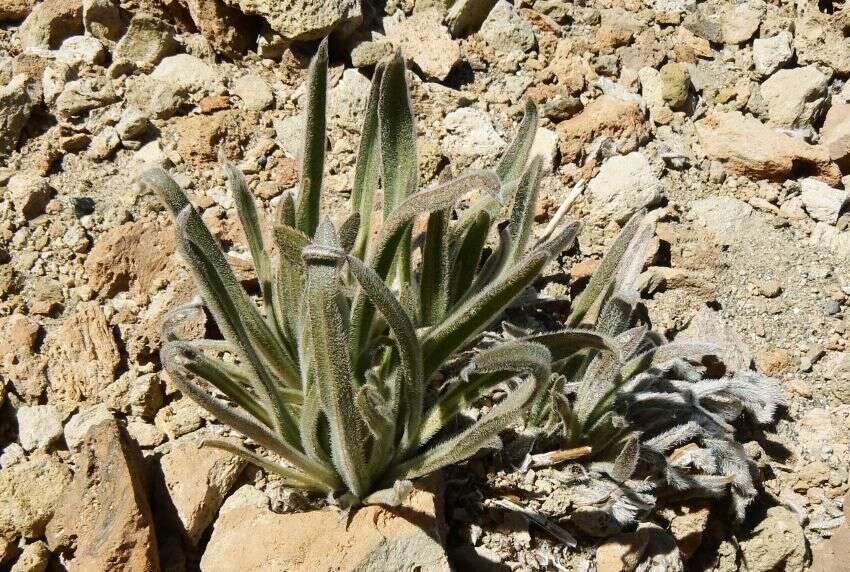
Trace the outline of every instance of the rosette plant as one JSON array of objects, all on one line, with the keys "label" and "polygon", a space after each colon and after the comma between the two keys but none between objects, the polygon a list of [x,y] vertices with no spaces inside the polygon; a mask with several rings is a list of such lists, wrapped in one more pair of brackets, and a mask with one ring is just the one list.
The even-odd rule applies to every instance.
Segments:
[{"label": "rosette plant", "polygon": [[[413,479],[470,457],[518,419],[550,376],[550,351],[542,344],[529,341],[508,341],[467,358],[466,349],[575,237],[578,225],[565,223],[538,241],[532,241],[533,214],[542,162],[528,159],[537,124],[536,108],[528,105],[517,135],[493,171],[472,171],[432,188],[418,188],[417,136],[402,56],[397,54],[377,66],[365,112],[348,217],[336,224],[321,214],[326,141],[327,44],[322,43],[308,71],[306,117],[300,188],[296,197],[286,193],[277,203],[272,222],[273,250],[262,233],[261,214],[240,171],[231,165],[223,166],[254,265],[258,289],[251,295],[229,265],[224,252],[184,193],[162,169],[147,170],[141,180],[158,191],[176,221],[178,246],[224,339],[187,339],[179,334],[181,319],[201,310],[200,304],[180,308],[166,323],[160,360],[181,391],[265,451],[210,439],[204,444],[229,450],[283,477],[291,487],[332,493],[343,506],[371,503],[398,504]],[[508,384],[507,396],[474,422],[459,423],[460,411],[493,389]],[[447,391],[438,392],[434,382],[462,369],[462,378]],[[414,221],[419,216],[427,217],[424,232],[414,235]],[[479,195],[461,210],[460,200],[474,190]]]}]

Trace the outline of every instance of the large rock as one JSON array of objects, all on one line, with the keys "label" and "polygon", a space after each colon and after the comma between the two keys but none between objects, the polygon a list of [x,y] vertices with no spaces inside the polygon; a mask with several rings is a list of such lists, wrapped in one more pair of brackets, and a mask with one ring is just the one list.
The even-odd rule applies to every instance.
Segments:
[{"label": "large rock", "polygon": [[807,127],[820,118],[826,101],[829,78],[814,65],[804,67],[779,70],[762,84],[760,90],[769,124],[781,127]]},{"label": "large rock", "polygon": [[17,74],[9,82],[0,87],[0,157],[10,153],[15,149],[23,129],[29,119],[35,102],[28,86],[29,80],[25,74]]},{"label": "large rock", "polygon": [[460,47],[450,36],[447,30],[442,24],[442,16],[436,9],[415,12],[408,18],[398,21],[391,17],[385,19],[384,26],[387,37],[393,44],[399,47],[406,58],[411,61],[427,76],[443,81],[461,60]]},{"label": "large rock", "polygon": [[743,556],[743,570],[750,572],[772,572],[780,570],[786,572],[801,572],[805,569],[806,559],[806,538],[795,514],[780,506],[768,509],[766,518],[756,527],[753,537],[741,543],[741,549]]},{"label": "large rock", "polygon": [[193,20],[203,36],[207,39],[216,51],[226,56],[233,58],[240,56],[251,46],[255,38],[246,32],[251,26],[249,19],[239,10],[219,0],[183,0]]},{"label": "large rock", "polygon": [[[359,135],[363,122],[363,116],[371,89],[371,80],[356,70],[348,67],[343,73],[336,86],[331,89],[328,95],[327,113],[329,126],[354,134]],[[303,136],[297,136],[292,143],[299,154],[303,144]],[[296,116],[299,125],[299,129],[303,129],[303,113]]]},{"label": "large rock", "polygon": [[465,107],[451,112],[446,115],[444,122],[444,126],[448,133],[442,141],[443,152],[447,157],[458,158],[467,163],[478,157],[491,157],[497,155],[508,143],[495,131],[488,114],[473,108]]},{"label": "large rock", "polygon": [[16,212],[28,220],[31,220],[43,214],[48,204],[55,194],[55,190],[49,183],[48,178],[40,176],[36,170],[22,170],[15,173],[9,180],[7,184],[7,195],[11,200]]},{"label": "large rock", "polygon": [[22,461],[0,471],[0,537],[15,539],[19,537],[37,538],[43,535],[46,525],[53,515],[57,502],[71,480],[71,474],[65,465],[46,454],[35,454],[27,460]]},{"label": "large rock", "polygon": [[481,26],[480,35],[495,52],[505,54],[513,51],[530,52],[536,45],[536,38],[532,24],[519,16],[513,5],[504,0],[499,0],[493,8]]},{"label": "large rock", "polygon": [[850,544],[850,493],[844,498],[844,510],[845,522],[831,537],[828,541],[824,541],[812,550],[812,559],[811,572],[850,572],[850,561],[847,557],[847,548]]},{"label": "large rock", "polygon": [[793,53],[793,49],[791,45],[793,37],[789,31],[784,31],[772,37],[755,39],[753,43],[753,61],[756,72],[763,76],[768,76],[791,60]]},{"label": "large rock", "polygon": [[633,101],[626,101],[610,95],[603,95],[587,105],[581,113],[557,125],[557,131],[561,139],[560,149],[565,163],[578,162],[583,157],[595,140],[601,137],[610,138],[614,143],[617,151],[622,154],[629,153],[648,140],[650,135],[650,129],[639,104]]},{"label": "large rock", "polygon": [[820,143],[827,148],[831,159],[837,163],[844,173],[850,173],[850,103],[832,105],[826,115],[821,133]]},{"label": "large rock", "polygon": [[151,513],[143,484],[144,466],[140,451],[114,420],[97,426],[90,431],[83,445],[79,460],[79,470],[57,505],[55,513],[46,530],[48,545],[54,553],[59,552],[64,566],[71,571],[106,570],[121,570],[125,572],[155,572],[159,570],[159,560]]},{"label": "large rock", "polygon": [[837,184],[840,179],[839,169],[830,159],[827,148],[817,145],[810,145],[801,140],[773,130],[754,118],[733,111],[722,113],[713,113],[695,123],[696,132],[702,149],[709,157],[722,163],[733,172],[750,178],[783,181],[797,174],[808,174],[831,184]]},{"label": "large rock", "polygon": [[4,0],[0,2],[0,23],[9,22],[18,22],[25,19],[30,13],[35,2],[32,0]]},{"label": "large rock", "polygon": [[695,219],[700,222],[723,244],[732,244],[751,235],[750,229],[754,227],[753,208],[749,204],[733,197],[721,196],[714,196],[695,201],[691,206]]},{"label": "large rock", "polygon": [[52,405],[37,405],[35,406],[21,406],[16,413],[18,427],[19,439],[22,447],[27,451],[47,448],[59,439],[63,433],[62,420],[58,410]]},{"label": "large rock", "polygon": [[271,28],[285,38],[294,41],[305,41],[322,39],[338,28],[349,29],[359,25],[362,21],[361,0],[227,0],[228,4],[238,7],[243,13],[261,16],[268,22]]},{"label": "large rock", "polygon": [[765,12],[765,3],[761,0],[750,0],[736,4],[725,2],[721,0],[714,0],[700,4],[696,10],[686,18],[684,23],[687,28],[695,34],[713,43],[740,44],[750,39],[757,30]]},{"label": "large rock", "polygon": [[465,36],[474,32],[478,31],[493,7],[495,6],[496,0],[457,0],[450,5],[445,20],[451,33],[454,37]]},{"label": "large rock", "polygon": [[123,291],[128,291],[134,295],[145,293],[155,279],[168,269],[174,249],[173,230],[143,222],[129,222],[111,229],[100,236],[85,262],[85,268],[89,286],[99,295],[105,298],[111,297]]},{"label": "large rock", "polygon": [[418,570],[422,572],[449,571],[450,567],[441,543],[440,508],[434,495],[417,489],[403,506],[393,509],[370,506],[359,508],[348,523],[336,510],[328,509],[303,513],[277,514],[268,509],[269,501],[265,494],[247,484],[233,494],[223,505],[201,562],[202,572],[255,572],[284,569],[288,572],[312,572],[318,570],[333,570],[337,572],[392,570]]},{"label": "large rock", "polygon": [[106,404],[102,403],[84,407],[77,413],[72,416],[65,425],[63,431],[66,443],[70,449],[74,449],[82,444],[89,430],[96,426],[113,419],[113,416]]},{"label": "large rock", "polygon": [[98,396],[103,389],[113,381],[121,360],[121,356],[114,336],[98,303],[92,302],[83,304],[58,327],[48,333],[44,342],[42,352],[47,359],[47,376],[50,383],[49,390],[51,401],[66,402],[76,402]]},{"label": "large rock", "polygon": [[171,83],[191,93],[209,93],[216,90],[221,81],[214,66],[205,62],[199,58],[188,54],[177,54],[165,58],[158,64],[151,74],[151,78],[165,82]]},{"label": "large rock", "polygon": [[19,41],[24,49],[35,48],[46,48],[53,49],[57,48],[65,38],[83,33],[82,6],[81,0],[46,0],[35,5],[18,30]]},{"label": "large rock", "polygon": [[70,81],[66,83],[61,93],[56,99],[55,106],[59,115],[65,118],[80,116],[92,110],[100,108],[114,102],[118,99],[112,83],[106,76],[92,76]]},{"label": "large rock", "polygon": [[138,66],[145,66],[156,65],[163,58],[171,54],[176,50],[177,44],[173,27],[156,17],[141,12],[134,15],[125,34],[116,45],[113,55],[114,61],[126,61]]},{"label": "large rock", "polygon": [[841,215],[850,205],[850,192],[833,188],[821,181],[815,179],[807,178],[800,181],[802,203],[808,213],[813,219],[835,225]]},{"label": "large rock", "polygon": [[653,172],[650,163],[642,153],[636,151],[627,155],[610,157],[601,167],[598,174],[588,183],[588,193],[593,198],[594,214],[603,217],[611,217],[617,221],[624,221],[631,217],[638,210],[656,205],[662,200],[663,194],[660,182]]},{"label": "large rock", "polygon": [[794,40],[794,46],[797,56],[798,62],[802,64],[819,63],[831,68],[837,73],[845,76],[850,73],[850,38],[846,33],[846,14],[842,15],[838,12],[831,14],[822,12],[817,0],[806,0],[797,5],[798,15],[794,22],[795,31]]},{"label": "large rock", "polygon": [[119,40],[126,29],[126,25],[119,6],[112,0],[83,0],[82,5],[84,26],[87,33],[105,42],[113,42]]},{"label": "large rock", "polygon": [[708,307],[703,307],[690,321],[687,328],[676,337],[676,341],[701,342],[715,343],[720,349],[717,356],[729,371],[744,371],[749,370],[753,359],[753,355],[750,350],[734,330],[724,322],[720,313]]},{"label": "large rock", "polygon": [[[185,437],[173,445],[170,451],[161,457],[160,464],[163,484],[159,490],[164,506],[173,507],[181,531],[193,545],[197,545],[204,532],[211,523],[245,465],[245,461],[239,457],[223,450],[211,448],[202,448],[199,442],[205,435],[192,434]],[[237,439],[226,439],[234,444],[242,444]]]}]

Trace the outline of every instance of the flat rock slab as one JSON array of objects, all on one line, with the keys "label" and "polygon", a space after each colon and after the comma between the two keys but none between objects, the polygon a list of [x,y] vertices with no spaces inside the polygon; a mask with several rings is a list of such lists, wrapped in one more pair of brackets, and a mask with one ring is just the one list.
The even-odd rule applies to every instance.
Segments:
[{"label": "flat rock slab", "polygon": [[222,507],[210,540],[201,562],[202,572],[227,572],[237,570],[248,572],[283,570],[290,572],[311,572],[319,570],[333,570],[337,572],[370,571],[378,572],[417,570],[421,572],[447,571],[451,569],[440,541],[439,510],[434,494],[416,489],[406,503],[396,510],[372,506],[362,508],[354,514],[347,527],[338,510],[328,509],[303,513],[279,514],[269,511],[267,495],[247,484],[231,496]]}]

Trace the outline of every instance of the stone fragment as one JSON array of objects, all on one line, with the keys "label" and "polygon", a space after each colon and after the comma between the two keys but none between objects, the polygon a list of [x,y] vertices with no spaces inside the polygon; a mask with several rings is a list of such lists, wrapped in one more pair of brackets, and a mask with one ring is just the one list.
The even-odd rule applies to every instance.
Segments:
[{"label": "stone fragment", "polygon": [[116,101],[117,97],[111,82],[105,76],[96,76],[92,77],[84,77],[80,79],[67,82],[63,90],[56,100],[55,104],[57,112],[64,117],[76,117],[95,109],[105,106]]},{"label": "stone fragment", "polygon": [[49,564],[50,552],[45,543],[39,540],[24,547],[23,551],[9,572],[45,572]]},{"label": "stone fragment", "polygon": [[844,498],[844,509],[845,523],[834,532],[829,540],[822,542],[812,550],[812,560],[810,572],[850,572],[850,561],[846,556],[846,550],[850,543],[850,493]]},{"label": "stone fragment", "polygon": [[[252,485],[245,485],[228,498],[221,509],[210,539],[201,561],[201,569],[205,572],[283,570],[290,572],[311,572],[317,570],[334,570],[338,572],[352,572],[356,570],[385,570],[389,561],[396,570],[420,570],[424,572],[440,572],[451,569],[441,544],[442,527],[438,500],[434,494],[416,489],[400,508],[386,509],[376,506],[366,506],[357,511],[347,523],[339,518],[337,511],[327,509],[301,513],[279,514],[270,511],[268,497]],[[278,538],[287,538],[287,543],[280,543]]]},{"label": "stone fragment", "polygon": [[841,175],[837,166],[831,162],[827,149],[819,145],[809,145],[801,140],[773,130],[755,119],[735,111],[722,113],[712,113],[695,123],[696,134],[703,151],[712,159],[719,161],[733,172],[755,179],[765,179],[782,181],[797,173],[805,173],[831,184],[837,184]]},{"label": "stone fragment", "polygon": [[[245,461],[239,457],[223,450],[200,446],[199,440],[205,436],[187,435],[175,443],[170,451],[161,457],[160,463],[163,489],[159,492],[166,497],[165,504],[174,507],[181,531],[193,545],[197,545],[204,532],[211,523],[245,465]],[[242,444],[238,439],[224,439],[235,445]]]},{"label": "stone fragment", "polygon": [[[336,86],[330,90],[328,97],[328,121],[330,126],[359,136],[363,121],[363,115],[371,89],[371,81],[357,70],[349,68],[345,70]],[[297,137],[299,152],[303,137]],[[299,121],[303,121],[303,117],[299,117]]]},{"label": "stone fragment", "polygon": [[676,514],[670,522],[670,531],[675,539],[683,559],[688,560],[701,546],[711,512],[709,503],[695,503],[692,505],[676,508]]},{"label": "stone fragment", "polygon": [[121,139],[115,127],[111,126],[105,126],[92,140],[86,155],[89,158],[94,161],[102,161],[108,159],[112,154],[121,144]]},{"label": "stone fragment", "polygon": [[106,404],[100,403],[94,405],[81,408],[79,412],[72,416],[65,425],[64,430],[65,441],[70,449],[75,449],[82,444],[89,430],[103,422],[113,419],[113,416]]},{"label": "stone fragment", "polygon": [[717,345],[721,348],[717,356],[730,372],[749,370],[753,359],[752,353],[740,337],[723,320],[722,316],[716,311],[708,307],[703,307],[690,321],[687,328],[676,337],[676,341],[709,342]]},{"label": "stone fragment", "polygon": [[643,153],[635,151],[627,155],[611,157],[603,164],[598,173],[589,183],[587,188],[589,196],[593,198],[594,216],[610,217],[619,222],[627,221],[636,211],[659,204],[664,195],[660,182],[653,172],[650,163]]},{"label": "stone fragment", "polygon": [[468,162],[477,157],[492,157],[499,153],[506,145],[506,141],[495,131],[488,114],[470,107],[465,107],[453,111],[447,114],[444,121],[444,126],[447,132],[442,142],[443,154],[450,158],[459,157],[464,159]]},{"label": "stone fragment", "polygon": [[351,54],[352,65],[357,68],[372,67],[376,65],[382,60],[392,55],[394,48],[392,43],[387,40],[373,40],[360,43],[352,49]]},{"label": "stone fragment", "polygon": [[122,570],[128,572],[153,572],[160,569],[152,517],[143,484],[144,467],[140,452],[115,420],[100,424],[90,430],[82,446],[79,461],[79,470],[58,503],[53,517],[46,529],[46,539],[51,550],[62,554],[63,564],[71,570],[112,570],[118,562]]},{"label": "stone fragment", "polygon": [[462,37],[478,31],[492,9],[496,5],[496,0],[455,0],[449,7],[445,20],[450,31],[453,37]]},{"label": "stone fragment", "polygon": [[127,422],[127,431],[130,437],[143,449],[149,449],[160,445],[166,441],[167,436],[153,424],[142,421],[135,420]]},{"label": "stone fragment", "polygon": [[647,535],[634,532],[619,534],[607,540],[596,549],[596,567],[599,572],[633,572],[640,562],[648,542]]},{"label": "stone fragment", "polygon": [[240,98],[245,108],[261,111],[266,109],[272,106],[274,102],[274,94],[272,90],[261,76],[254,74],[248,74],[236,80],[233,85],[232,93]]},{"label": "stone fragment", "polygon": [[191,54],[178,54],[162,59],[151,74],[151,78],[166,82],[170,82],[190,93],[212,93],[220,83],[216,68]]},{"label": "stone fragment", "polygon": [[176,147],[177,152],[181,158],[191,164],[198,165],[217,160],[218,148],[232,146],[238,148],[247,143],[255,130],[257,118],[254,111],[229,110],[207,115],[196,115],[179,118],[174,124],[179,135]]},{"label": "stone fragment", "polygon": [[122,291],[137,293],[145,293],[152,283],[169,268],[170,258],[174,251],[173,233],[169,230],[149,223],[139,221],[126,223],[108,230],[99,237],[85,262],[85,268],[89,286],[102,297],[111,297]]},{"label": "stone fragment", "polygon": [[416,11],[408,18],[398,21],[390,17],[385,19],[384,26],[387,39],[400,49],[406,58],[411,61],[427,76],[442,81],[461,60],[460,48],[442,24],[442,17],[437,10]]},{"label": "stone fragment", "polygon": [[749,40],[757,30],[765,13],[765,3],[761,0],[750,0],[735,4],[715,0],[699,4],[696,10],[685,18],[684,24],[686,28],[695,34],[713,43],[740,44]]},{"label": "stone fragment", "polygon": [[499,0],[493,8],[481,26],[480,35],[495,51],[505,54],[515,51],[528,52],[534,49],[536,45],[536,38],[532,24],[518,15],[513,6],[505,0]]},{"label": "stone fragment", "polygon": [[788,572],[801,572],[805,569],[807,552],[805,535],[795,514],[783,507],[778,506],[768,509],[766,518],[757,526],[752,537],[741,543],[743,557],[743,570],[750,572],[771,572],[777,570],[782,570]]},{"label": "stone fragment", "polygon": [[64,40],[56,53],[56,60],[67,65],[73,69],[78,69],[84,65],[99,65],[103,64],[106,58],[106,51],[102,43],[96,38],[92,36],[85,36],[82,35],[70,37]]},{"label": "stone fragment", "polygon": [[29,119],[35,103],[28,85],[29,81],[26,75],[18,74],[0,87],[0,157],[11,153],[16,147],[24,127]]},{"label": "stone fragment", "polygon": [[142,138],[150,126],[150,122],[147,114],[136,107],[130,106],[125,109],[116,127],[116,131],[122,141],[137,140]]},{"label": "stone fragment", "polygon": [[35,5],[18,30],[18,37],[23,49],[38,48],[56,49],[65,38],[83,33],[83,29],[81,0],[46,0]]},{"label": "stone fragment", "polygon": [[850,206],[850,192],[833,188],[819,180],[807,178],[800,181],[802,202],[807,212],[813,219],[835,225],[840,217]]},{"label": "stone fragment", "polygon": [[831,159],[836,162],[844,173],[850,173],[850,103],[832,105],[826,115],[821,132],[820,144],[827,148]]},{"label": "stone fragment", "polygon": [[769,76],[790,61],[793,55],[793,49],[791,44],[793,37],[791,33],[786,30],[772,37],[768,38],[758,38],[753,41],[753,62],[757,73],[763,76]]},{"label": "stone fragment", "polygon": [[113,53],[113,59],[117,61],[127,61],[136,66],[149,66],[158,64],[163,58],[172,54],[176,50],[177,44],[173,27],[158,18],[138,11],[133,17],[126,32],[117,44]]},{"label": "stone fragment", "polygon": [[37,453],[29,458],[0,471],[0,537],[11,538],[37,538],[43,535],[46,525],[53,515],[57,502],[71,480],[71,474],[67,467],[47,454]]},{"label": "stone fragment", "polygon": [[284,2],[273,0],[228,0],[228,4],[238,7],[244,14],[261,16],[267,21],[271,29],[290,41],[308,41],[322,39],[336,29],[342,32],[356,28],[363,22],[361,0],[288,0]]},{"label": "stone fragment", "polygon": [[175,115],[188,99],[188,91],[173,82],[157,80],[148,76],[139,76],[128,82],[126,97],[128,103],[148,114],[153,118],[167,119]]},{"label": "stone fragment", "polygon": [[794,21],[794,46],[799,64],[819,63],[833,69],[835,73],[845,76],[850,74],[850,38],[846,33],[846,19],[841,16],[822,12],[817,1],[813,0],[807,0],[800,3],[797,9],[797,16]]},{"label": "stone fragment", "polygon": [[19,22],[27,17],[30,13],[34,4],[34,0],[3,0],[0,4],[0,23],[11,22]]},{"label": "stone fragment", "polygon": [[84,27],[87,33],[105,42],[114,42],[119,40],[125,31],[126,26],[119,7],[113,0],[82,0],[82,14]]},{"label": "stone fragment", "polygon": [[7,184],[7,192],[17,213],[31,220],[43,214],[49,201],[54,197],[55,191],[50,185],[47,178],[41,176],[33,170],[26,170],[18,172],[10,178]]},{"label": "stone fragment", "polygon": [[624,9],[617,7],[615,8],[607,8],[600,10],[600,25],[596,33],[597,44],[601,53],[607,53],[616,48],[630,44],[642,26],[635,14]]},{"label": "stone fragment", "polygon": [[544,173],[554,173],[558,166],[559,151],[558,146],[558,134],[553,130],[546,128],[538,128],[533,141],[530,153],[531,158],[539,154],[543,160],[543,167]]},{"label": "stone fragment", "polygon": [[638,72],[638,76],[641,86],[641,93],[646,107],[650,109],[664,106],[664,88],[661,76],[661,72],[651,67],[643,67]]},{"label": "stone fragment", "polygon": [[820,118],[826,99],[829,78],[814,66],[791,69],[783,69],[776,72],[761,85],[760,93],[766,107],[766,114],[770,125],[793,128],[809,126]]},{"label": "stone fragment", "polygon": [[672,110],[681,110],[685,108],[689,100],[691,83],[689,74],[686,65],[671,62],[664,65],[660,71],[660,78],[662,86],[662,97]]},{"label": "stone fragment", "polygon": [[166,434],[169,438],[173,440],[199,429],[203,424],[203,419],[200,408],[190,399],[186,397],[181,398],[168,404],[157,412],[154,421],[156,427]]},{"label": "stone fragment", "polygon": [[247,51],[253,42],[252,36],[244,32],[252,26],[249,19],[238,9],[220,0],[183,0],[189,11],[191,17],[200,32],[210,43],[217,52],[231,58],[239,57]]},{"label": "stone fragment", "polygon": [[112,382],[121,360],[120,353],[112,332],[99,305],[95,302],[78,305],[76,311],[72,314],[58,327],[48,333],[43,344],[42,354],[47,358],[47,376],[50,383],[49,393],[53,400],[68,402],[77,402],[98,396],[101,390]]},{"label": "stone fragment", "polygon": [[602,95],[584,108],[582,112],[571,118],[558,124],[556,128],[561,141],[560,148],[563,160],[568,163],[578,162],[596,140],[603,137],[612,140],[617,152],[624,154],[632,152],[649,139],[650,131],[639,104],[633,101],[626,101],[610,95]]},{"label": "stone fragment", "polygon": [[35,406],[21,406],[17,411],[16,416],[18,428],[18,439],[25,450],[30,451],[37,449],[45,449],[57,441],[63,435],[62,422],[58,409],[52,405],[37,405]]}]

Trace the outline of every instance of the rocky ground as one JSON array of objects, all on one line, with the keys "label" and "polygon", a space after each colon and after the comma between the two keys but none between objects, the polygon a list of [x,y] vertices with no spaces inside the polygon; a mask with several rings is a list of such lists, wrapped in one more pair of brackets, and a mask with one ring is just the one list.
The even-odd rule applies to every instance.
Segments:
[{"label": "rocky ground", "polygon": [[[303,550],[298,569],[383,569],[401,546],[417,546],[431,570],[446,568],[447,554],[459,569],[576,570],[684,569],[730,571],[847,570],[850,444],[850,63],[850,4],[834,1],[609,0],[568,3],[561,0],[387,0],[167,0],[0,0],[0,484],[0,570],[170,570],[293,569],[290,550]],[[348,199],[362,113],[374,64],[399,46],[409,62],[412,97],[418,120],[423,185],[473,166],[490,166],[512,135],[527,98],[540,105],[543,126],[534,145],[550,168],[536,217],[543,227],[575,184],[584,185],[569,214],[586,222],[577,249],[547,271],[540,294],[562,298],[581,286],[621,224],[640,208],[654,209],[658,246],[640,281],[652,325],[670,337],[720,340],[739,368],[755,367],[781,380],[789,404],[775,431],[742,437],[763,474],[764,494],[743,527],[731,528],[722,506],[693,502],[667,508],[640,530],[570,548],[538,519],[568,527],[569,499],[559,498],[559,470],[519,471],[489,455],[443,477],[450,483],[442,545],[421,530],[370,509],[357,513],[348,530],[361,541],[355,548],[316,541],[347,534],[339,522],[296,511],[315,504],[224,452],[197,449],[198,438],[227,431],[172,387],[158,364],[159,323],[165,312],[194,296],[193,286],[174,251],[171,223],[156,200],[134,183],[145,166],[164,165],[190,194],[208,224],[239,261],[247,252],[216,159],[219,148],[245,171],[255,195],[267,207],[296,184],[302,123],[299,113],[306,64],[317,40],[330,33],[332,57],[327,190],[331,208],[343,209]],[[424,491],[415,502],[433,525],[441,507]],[[302,560],[305,550],[326,560]]]}]

